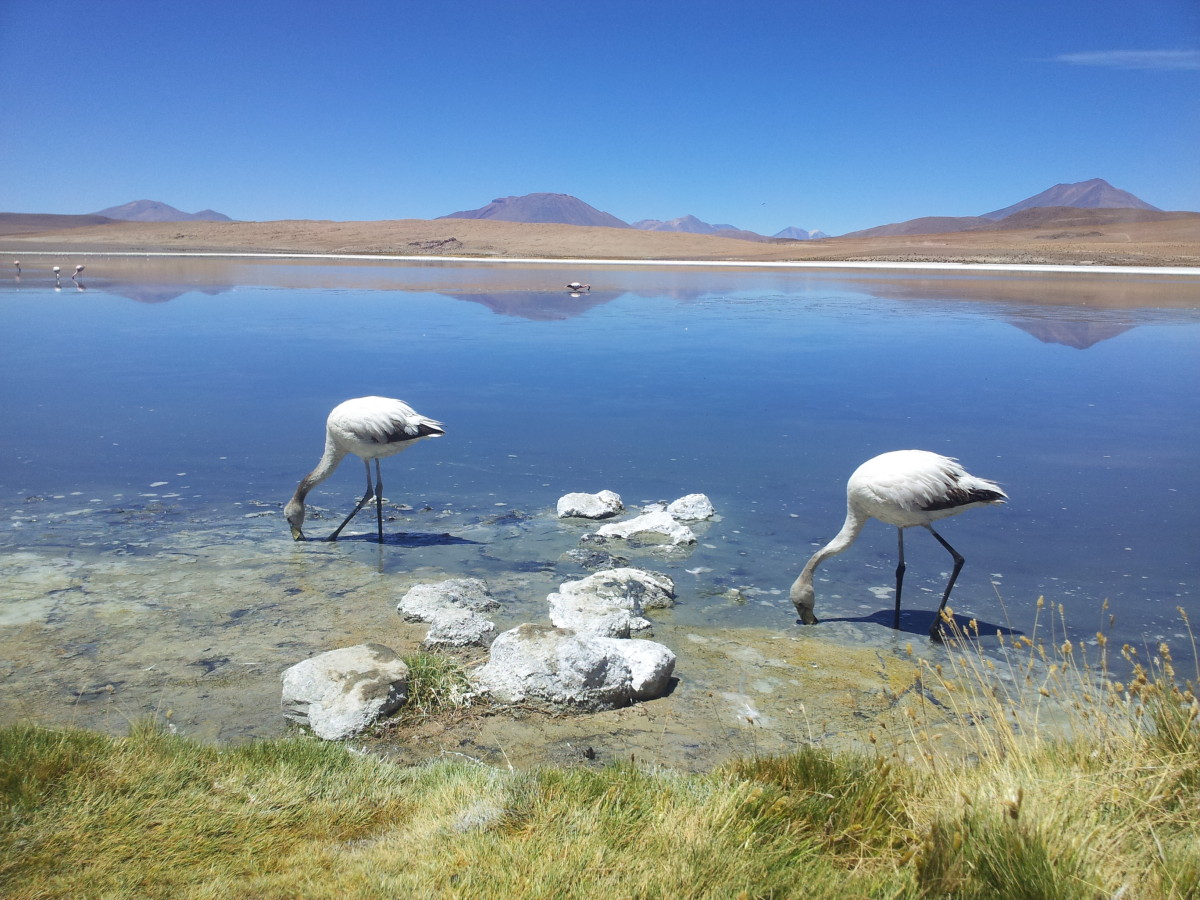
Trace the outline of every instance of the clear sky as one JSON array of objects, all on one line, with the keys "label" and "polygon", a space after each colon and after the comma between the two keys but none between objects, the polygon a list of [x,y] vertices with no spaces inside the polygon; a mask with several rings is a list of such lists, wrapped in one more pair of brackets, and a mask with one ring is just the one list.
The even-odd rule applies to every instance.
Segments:
[{"label": "clear sky", "polygon": [[770,234],[790,225],[834,234],[927,215],[976,215],[1004,207],[1057,184],[1100,177],[1164,209],[1200,210],[1200,3],[1195,0],[837,0],[454,0],[236,0],[0,0],[0,211],[86,213],[138,199],[160,200],[188,212],[211,208],[244,220],[428,218],[484,205],[496,197],[542,191],[571,194],[626,221],[686,215]]}]

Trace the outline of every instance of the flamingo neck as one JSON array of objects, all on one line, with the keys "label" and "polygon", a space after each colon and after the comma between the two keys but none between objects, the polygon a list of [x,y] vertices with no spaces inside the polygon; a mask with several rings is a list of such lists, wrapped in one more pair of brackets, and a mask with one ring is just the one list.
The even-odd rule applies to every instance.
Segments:
[{"label": "flamingo neck", "polygon": [[819,550],[809,559],[796,582],[796,586],[811,587],[815,571],[818,565],[828,558],[844,552],[857,538],[869,517],[850,507],[842,527],[835,537]]},{"label": "flamingo neck", "polygon": [[329,477],[347,454],[346,450],[338,448],[331,439],[327,438],[324,452],[316,467],[301,480],[293,497],[293,503],[303,504],[308,493],[317,485]]}]

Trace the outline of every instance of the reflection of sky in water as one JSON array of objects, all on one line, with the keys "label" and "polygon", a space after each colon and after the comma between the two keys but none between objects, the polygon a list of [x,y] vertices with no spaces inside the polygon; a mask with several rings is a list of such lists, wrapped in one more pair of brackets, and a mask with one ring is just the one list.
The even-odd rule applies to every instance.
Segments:
[{"label": "reflection of sky in water", "polygon": [[[413,291],[362,286],[363,267],[280,266],[277,275],[203,285],[203,267],[191,262],[189,281],[104,279],[104,262],[89,261],[86,293],[34,283],[0,284],[0,505],[4,554],[51,551],[74,559],[145,551],[182,536],[193,551],[210,539],[289,560],[304,549],[345,566],[344,553],[371,565],[374,544],[292,546],[279,508],[320,455],[325,413],[343,398],[371,394],[399,397],[447,424],[448,435],[383,464],[386,495],[415,508],[388,530],[423,535],[384,550],[385,573],[418,567],[495,578],[524,572],[533,594],[582,573],[558,559],[583,531],[555,523],[551,508],[563,492],[612,489],[630,505],[704,491],[722,514],[688,555],[625,556],[676,577],[682,599],[675,618],[796,629],[786,590],[809,554],[837,531],[844,514],[844,480],[859,462],[881,451],[916,446],[957,456],[973,473],[1000,481],[1012,498],[1006,507],[968,512],[940,530],[968,559],[950,605],[987,623],[1029,631],[1037,596],[1066,604],[1069,623],[1086,639],[1102,622],[1107,597],[1118,642],[1171,641],[1178,659],[1187,653],[1176,606],[1200,620],[1196,586],[1200,481],[1200,312],[1174,299],[1159,308],[1122,309],[1105,298],[1131,290],[1117,278],[1059,280],[1073,306],[1017,301],[1021,279],[917,280],[767,272],[631,269],[580,272],[595,290],[576,299],[557,289],[572,271],[485,267],[393,267]],[[818,570],[818,614],[825,620],[867,619],[866,633],[885,635],[895,548],[894,530],[872,522],[855,547]],[[925,633],[950,561],[934,541],[914,532],[907,542],[906,640]],[[310,521],[312,535],[331,528],[362,494],[362,465],[351,458],[309,498],[333,520]],[[748,604],[709,603],[733,586],[746,592]],[[220,569],[237,571],[237,554],[222,550]],[[371,532],[374,517],[364,514],[348,532]],[[1078,282],[1094,302],[1080,306]]]}]

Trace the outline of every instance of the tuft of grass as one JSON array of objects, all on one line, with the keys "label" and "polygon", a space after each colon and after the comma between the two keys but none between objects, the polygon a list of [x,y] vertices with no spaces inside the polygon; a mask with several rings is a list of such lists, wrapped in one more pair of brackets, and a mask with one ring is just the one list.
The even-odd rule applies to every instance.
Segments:
[{"label": "tuft of grass", "polygon": [[727,765],[719,772],[736,779],[760,782],[778,788],[780,811],[792,819],[797,831],[815,842],[838,863],[849,866],[861,865],[868,859],[902,845],[912,837],[912,824],[903,800],[913,787],[911,778],[882,757],[836,756],[818,748],[805,747],[787,756],[737,760]]},{"label": "tuft of grass", "polygon": [[416,719],[428,717],[450,709],[461,708],[469,704],[471,688],[467,672],[462,663],[451,657],[437,654],[419,653],[403,658],[409,669],[408,699],[395,718],[401,725],[410,724]]},{"label": "tuft of grass", "polygon": [[1042,898],[1046,900],[1072,900],[1102,896],[1086,879],[1085,867],[1070,848],[1038,828],[1019,821],[1019,812],[1010,810],[1008,815],[1000,816],[969,812],[956,817],[939,818],[932,826],[915,860],[917,879],[922,895],[933,897],[953,897],[962,900],[991,900],[995,898]]}]

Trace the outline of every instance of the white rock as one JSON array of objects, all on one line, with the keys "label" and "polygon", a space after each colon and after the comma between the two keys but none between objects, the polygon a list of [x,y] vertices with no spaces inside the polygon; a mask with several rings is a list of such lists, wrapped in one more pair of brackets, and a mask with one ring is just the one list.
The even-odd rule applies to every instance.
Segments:
[{"label": "white rock", "polygon": [[696,521],[709,518],[715,514],[715,509],[707,496],[701,493],[693,493],[680,498],[667,505],[666,511],[675,519],[679,521]]},{"label": "white rock", "polygon": [[473,610],[478,612],[498,609],[501,605],[491,596],[485,581],[477,578],[457,578],[435,583],[422,583],[415,585],[406,593],[397,606],[397,611],[411,621],[432,621],[440,614],[450,608]]},{"label": "white rock", "polygon": [[398,709],[407,699],[408,666],[390,648],[377,644],[366,644],[326,652],[294,665],[283,672],[282,706],[285,718],[308,726],[320,737],[327,740],[340,740],[361,732],[379,718]]},{"label": "white rock", "polygon": [[696,536],[687,526],[678,522],[668,513],[662,510],[644,514],[633,519],[604,525],[599,528],[596,533],[605,537],[616,537],[626,539],[635,535],[655,536],[667,538],[674,545],[696,542]]},{"label": "white rock", "polygon": [[676,655],[666,646],[656,642],[647,640],[627,640],[609,639],[609,646],[624,657],[631,671],[631,687],[633,700],[649,700],[663,695],[667,692],[676,661]]},{"label": "white rock", "polygon": [[475,671],[471,677],[476,689],[503,703],[538,701],[585,710],[607,709],[627,705],[632,698],[632,674],[623,655],[615,654],[595,637],[549,626],[526,623],[499,635],[492,643],[489,662]]},{"label": "white rock", "polygon": [[471,645],[486,645],[496,631],[496,624],[473,610],[456,608],[447,608],[439,613],[431,620],[432,624],[423,642],[423,646],[428,649],[444,646],[460,647]]},{"label": "white rock", "polygon": [[480,611],[498,609],[500,604],[493,599],[484,580],[476,578],[447,579],[438,583],[423,583],[413,586],[398,603],[397,611],[409,621],[419,621],[432,623],[423,644],[426,648],[441,646],[466,646],[472,644],[486,645],[496,630],[495,624],[482,615]]},{"label": "white rock", "polygon": [[550,620],[554,626],[574,630],[579,633],[611,638],[628,638],[632,632],[643,631],[652,627],[652,623],[642,616],[640,606],[615,599],[602,599],[584,595],[555,592],[548,596]]},{"label": "white rock", "polygon": [[652,627],[644,617],[645,610],[667,608],[674,604],[674,582],[667,576],[631,567],[621,567],[599,572],[579,580],[564,582],[557,591],[548,596],[551,622],[556,626],[607,637],[626,638],[632,633]]},{"label": "white rock", "polygon": [[610,517],[624,510],[624,506],[619,495],[609,490],[604,490],[595,494],[581,493],[569,493],[561,497],[557,503],[557,514],[559,518],[574,517],[593,519],[601,519]]},{"label": "white rock", "polygon": [[471,675],[473,686],[501,703],[536,701],[588,711],[623,706],[634,700],[646,700],[662,695],[668,689],[675,662],[675,655],[664,646],[650,641],[603,638],[580,634],[572,630],[527,623],[500,634],[493,643],[489,662]]}]

